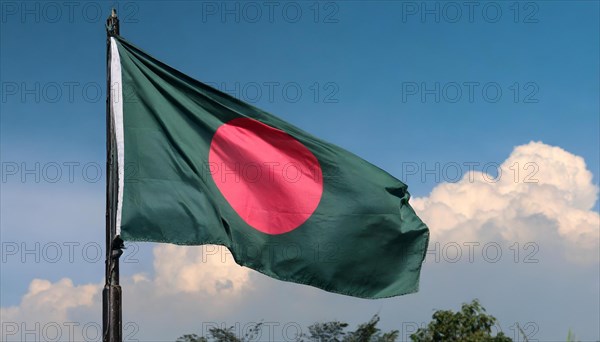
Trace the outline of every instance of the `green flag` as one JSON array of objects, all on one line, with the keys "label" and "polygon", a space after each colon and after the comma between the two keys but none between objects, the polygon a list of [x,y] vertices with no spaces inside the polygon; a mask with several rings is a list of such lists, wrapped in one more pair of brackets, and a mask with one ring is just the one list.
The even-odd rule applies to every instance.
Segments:
[{"label": "green flag", "polygon": [[410,207],[407,186],[384,171],[345,150],[317,138],[272,115],[201,83],[157,60],[118,36],[111,40],[111,92],[112,143],[116,162],[114,222],[117,234],[125,241],[149,241],[188,245],[218,244],[228,247],[237,263],[277,279],[314,286],[328,291],[364,298],[382,298],[417,292],[420,270],[428,244],[429,230]]}]

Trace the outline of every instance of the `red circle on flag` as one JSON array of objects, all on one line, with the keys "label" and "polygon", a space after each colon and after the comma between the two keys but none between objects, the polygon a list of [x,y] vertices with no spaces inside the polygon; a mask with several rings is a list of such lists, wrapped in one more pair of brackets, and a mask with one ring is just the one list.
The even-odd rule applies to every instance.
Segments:
[{"label": "red circle on flag", "polygon": [[237,118],[226,123],[218,128],[211,141],[209,155],[209,163],[210,173],[219,190],[235,211],[248,225],[264,233],[273,235],[287,233],[297,228],[311,216],[319,204],[323,191],[322,170],[316,157],[301,143],[287,133],[250,118]]}]

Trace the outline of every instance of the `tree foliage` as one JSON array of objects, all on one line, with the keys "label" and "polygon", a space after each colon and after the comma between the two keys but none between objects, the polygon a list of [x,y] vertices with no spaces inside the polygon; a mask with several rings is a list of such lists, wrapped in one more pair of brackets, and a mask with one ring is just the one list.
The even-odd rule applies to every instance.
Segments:
[{"label": "tree foliage", "polygon": [[417,342],[450,341],[463,341],[468,342],[483,341],[498,342],[513,341],[501,332],[494,336],[492,334],[492,327],[497,323],[496,318],[490,315],[486,314],[485,308],[481,306],[478,300],[473,300],[470,304],[464,303],[459,312],[453,312],[449,310],[439,310],[434,313],[431,321],[427,327],[418,329],[411,337],[412,341]]},{"label": "tree foliage", "polygon": [[393,342],[397,340],[399,331],[395,330],[385,333],[381,333],[381,330],[377,327],[380,317],[375,314],[370,321],[359,325],[355,331],[347,332],[345,330],[349,324],[340,322],[315,323],[308,328],[309,334],[304,336],[300,341],[305,342]]},{"label": "tree foliage", "polygon": [[323,342],[321,341],[341,342],[343,339],[345,334],[344,330],[347,328],[348,324],[336,321],[331,321],[333,322],[317,323],[313,324],[307,328],[309,332],[308,336],[304,335],[302,340],[310,339],[314,341]]},{"label": "tree foliage", "polygon": [[[460,311],[456,312],[449,310],[439,310],[434,313],[431,322],[425,327],[419,329],[409,337],[414,342],[460,341],[473,342],[477,341],[498,342],[508,342],[512,340],[501,332],[494,336],[492,329],[497,322],[495,317],[488,315],[477,299],[469,303],[464,303]],[[307,330],[309,332],[297,337],[299,342],[397,342],[400,334],[398,330],[383,332],[377,326],[380,320],[379,315],[374,315],[368,322],[361,324],[354,331],[347,331],[348,324],[343,322],[335,321],[311,324]],[[184,335],[178,338],[176,342],[242,342],[261,341],[261,331],[263,323],[256,323],[249,328],[243,336],[237,336],[233,327],[225,329],[219,328],[211,328],[206,337],[193,334]]]},{"label": "tree foliage", "polygon": [[258,341],[261,334],[261,330],[263,323],[256,323],[252,325],[244,335],[245,336],[237,337],[234,331],[234,327],[230,327],[226,329],[218,328],[214,328],[209,329],[209,336],[208,338],[194,334],[190,334],[184,335],[178,338],[175,342],[207,342],[211,341],[218,342],[241,342]]}]

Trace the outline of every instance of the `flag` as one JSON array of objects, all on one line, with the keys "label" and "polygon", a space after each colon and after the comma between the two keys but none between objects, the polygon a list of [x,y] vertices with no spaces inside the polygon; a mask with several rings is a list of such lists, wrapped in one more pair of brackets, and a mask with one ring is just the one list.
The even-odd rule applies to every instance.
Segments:
[{"label": "flag", "polygon": [[117,235],[125,241],[147,241],[187,245],[217,244],[228,247],[237,263],[279,280],[310,285],[327,291],[363,298],[382,298],[417,292],[422,263],[428,246],[429,230],[410,207],[407,186],[379,168],[341,148],[311,135],[275,116],[201,83],[157,60],[120,37],[110,37],[111,140],[115,170],[113,221]]}]

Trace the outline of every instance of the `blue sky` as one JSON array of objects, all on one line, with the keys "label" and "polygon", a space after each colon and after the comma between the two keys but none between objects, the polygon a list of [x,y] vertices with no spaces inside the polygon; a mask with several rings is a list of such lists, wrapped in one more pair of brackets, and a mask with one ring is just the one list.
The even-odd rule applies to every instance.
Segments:
[{"label": "blue sky", "polygon": [[[496,169],[509,158],[501,177],[515,178],[515,188],[497,193],[519,193],[521,197],[511,197],[515,206],[541,196],[534,187],[519,187],[534,168],[525,169],[525,163],[536,163],[540,183],[555,187],[552,196],[568,196],[566,209],[591,218],[591,248],[597,247],[600,125],[599,90],[599,4],[592,1],[474,2],[472,12],[461,2],[285,2],[214,2],[118,1],[122,36],[157,58],[199,80],[210,83],[361,156],[406,182],[413,197],[430,199],[419,207],[425,217],[436,217],[434,191],[455,180],[453,164],[461,175],[468,171],[467,162],[496,175]],[[33,279],[46,279],[55,285],[63,278],[70,278],[75,286],[102,282],[103,262],[76,254],[87,244],[103,246],[104,177],[94,174],[104,164],[105,21],[113,2],[53,3],[4,1],[2,5],[0,68],[1,75],[2,253],[1,307],[24,311],[23,296],[30,292]],[[276,317],[303,322],[331,319],[361,322],[380,311],[384,327],[400,329],[398,322],[426,322],[434,309],[453,308],[476,297],[501,320],[503,331],[511,333],[510,324],[535,322],[535,339],[564,339],[570,327],[584,340],[599,339],[598,257],[580,263],[567,257],[581,243],[570,238],[579,231],[542,210],[485,224],[486,237],[477,234],[476,242],[500,241],[505,257],[500,264],[478,259],[475,263],[434,262],[424,268],[420,294],[381,301],[363,301],[283,283],[250,273],[253,300],[232,295],[228,303],[236,314],[220,310],[213,315],[236,321]],[[136,261],[123,267],[124,278],[142,273],[159,282],[155,245],[145,244],[134,247]],[[155,336],[151,318],[128,311],[125,285],[125,316],[139,323],[141,340],[154,336],[172,339],[198,326],[182,324]],[[519,241],[521,252],[528,241],[538,242],[540,263],[509,262],[512,244]],[[89,309],[90,320],[98,320],[92,304],[80,303],[64,310],[67,318]],[[51,245],[55,241],[64,255],[56,263],[46,262]],[[270,292],[277,300],[253,312],[252,308]],[[66,259],[65,242],[77,243],[73,263]],[[205,308],[188,311],[206,321],[213,317]],[[472,218],[466,226],[481,233],[479,218]],[[24,248],[34,249],[37,241],[41,248],[21,261]],[[65,163],[76,163],[72,182]],[[511,230],[523,223],[529,235]],[[520,161],[518,177],[508,166]],[[478,191],[466,181],[464,191]],[[450,235],[440,235],[440,241],[448,241]]]}]

